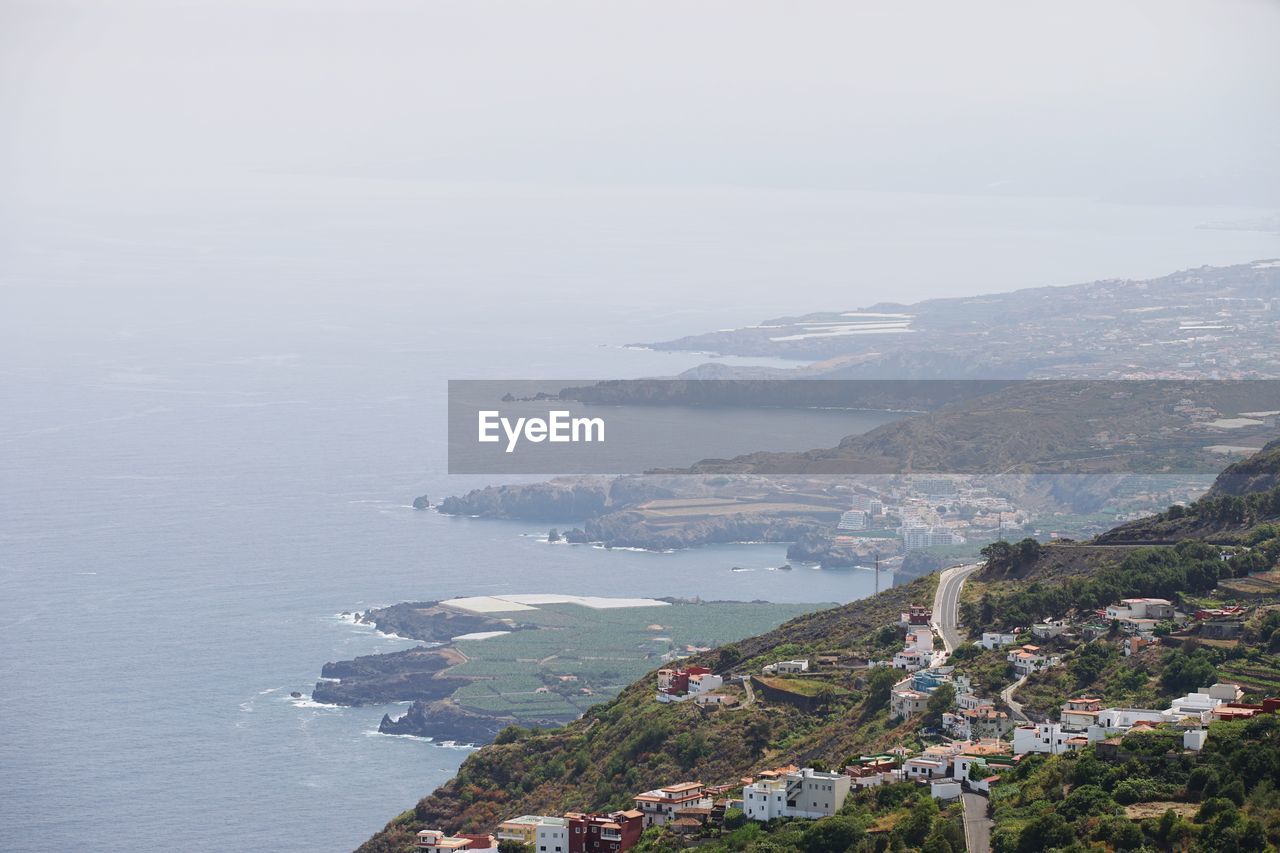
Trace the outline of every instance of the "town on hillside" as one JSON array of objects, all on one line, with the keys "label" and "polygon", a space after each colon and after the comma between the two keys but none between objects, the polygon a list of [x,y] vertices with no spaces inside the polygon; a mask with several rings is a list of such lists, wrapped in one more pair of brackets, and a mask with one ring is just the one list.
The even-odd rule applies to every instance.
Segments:
[{"label": "town on hillside", "polygon": [[[713,782],[681,780],[633,795],[633,807],[602,813],[525,814],[508,817],[485,835],[450,835],[432,828],[417,832],[417,847],[428,853],[452,853],[459,850],[500,850],[504,853],[622,853],[638,845],[647,830],[657,827],[691,846],[752,824],[772,827],[782,821],[816,821],[838,815],[850,794],[886,786],[914,786],[942,804],[967,796],[986,798],[1030,756],[1074,753],[1092,745],[1100,760],[1121,763],[1131,758],[1124,736],[1139,732],[1152,732],[1189,755],[1205,749],[1214,722],[1247,720],[1280,712],[1280,697],[1245,703],[1245,687],[1225,680],[1203,685],[1159,707],[1116,706],[1090,694],[1072,697],[1044,719],[1032,720],[1013,699],[1014,689],[1029,678],[1063,666],[1063,651],[1104,638],[1120,641],[1128,657],[1162,643],[1179,643],[1192,633],[1207,640],[1237,638],[1251,612],[1246,606],[1184,609],[1166,598],[1123,598],[1102,609],[1071,614],[1006,631],[986,631],[949,654],[932,607],[910,604],[893,626],[902,646],[889,658],[860,661],[837,653],[771,661],[755,672],[731,671],[718,674],[705,665],[674,661],[656,672],[654,702],[691,703],[707,714],[734,714],[756,703],[778,703],[810,710],[839,689],[823,675],[853,676],[862,687],[879,671],[897,674],[890,689],[889,714],[896,723],[932,717],[920,730],[924,745],[913,748],[903,743],[874,754],[766,768],[745,777]],[[985,654],[1002,655],[1015,684],[998,698],[982,694],[957,663]]]}]

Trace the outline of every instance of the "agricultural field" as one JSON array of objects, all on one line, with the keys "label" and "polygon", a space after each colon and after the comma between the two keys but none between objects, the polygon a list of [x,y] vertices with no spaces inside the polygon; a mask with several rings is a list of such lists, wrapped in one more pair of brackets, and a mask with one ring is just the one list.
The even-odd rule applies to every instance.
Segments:
[{"label": "agricultural field", "polygon": [[460,640],[454,645],[467,660],[447,670],[444,675],[472,679],[453,694],[454,701],[471,710],[510,715],[524,719],[575,718],[592,705],[616,696],[624,687],[675,656],[715,647],[769,630],[794,617],[832,605],[826,604],[718,603],[676,603],[666,607],[648,607],[593,609],[572,604],[541,605],[535,610],[520,612],[520,620],[539,627],[481,640]]}]

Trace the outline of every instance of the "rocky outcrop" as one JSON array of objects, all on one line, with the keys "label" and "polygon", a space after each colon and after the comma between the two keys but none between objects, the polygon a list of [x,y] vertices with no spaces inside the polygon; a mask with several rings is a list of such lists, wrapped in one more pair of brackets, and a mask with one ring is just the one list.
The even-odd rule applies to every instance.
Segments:
[{"label": "rocky outcrop", "polygon": [[373,625],[382,632],[430,643],[449,643],[454,637],[478,632],[522,630],[533,626],[519,624],[513,620],[482,615],[440,606],[436,601],[403,603],[383,608],[371,609],[358,618],[360,622]]},{"label": "rocky outcrop", "polygon": [[438,511],[444,514],[539,521],[560,521],[592,518],[604,512],[608,503],[609,494],[604,481],[586,480],[566,483],[558,481],[519,485],[492,486],[474,490],[463,496],[446,498],[438,506]]},{"label": "rocky outcrop", "polygon": [[326,663],[322,670],[323,680],[317,683],[312,692],[313,700],[321,703],[357,706],[423,699],[429,700],[446,698],[466,683],[466,679],[442,677],[439,672],[461,661],[454,650],[418,647],[398,652],[363,656],[351,660]]},{"label": "rocky outcrop", "polygon": [[413,499],[412,505],[415,510],[425,510],[431,507],[429,496],[425,495],[421,495]]},{"label": "rocky outcrop", "polygon": [[1229,466],[1220,473],[1208,493],[1209,497],[1230,496],[1240,496],[1252,493],[1267,491],[1280,485],[1280,440],[1273,440],[1253,456]]},{"label": "rocky outcrop", "polygon": [[744,513],[707,518],[678,525],[658,524],[636,511],[622,511],[588,520],[583,530],[575,529],[565,534],[569,542],[598,542],[610,547],[642,548],[652,550],[672,550],[712,544],[723,544],[739,542],[790,542],[805,534],[823,529],[822,522],[805,518],[780,518],[758,513]]},{"label": "rocky outcrop", "polygon": [[[811,531],[799,536],[787,549],[787,559],[805,562],[818,563],[824,568],[848,568],[866,565],[876,557],[876,548],[869,544],[834,540],[821,531]],[[896,547],[881,547],[881,557],[891,556],[896,551]]]},{"label": "rocky outcrop", "polygon": [[379,726],[379,732],[385,734],[408,735],[431,738],[436,741],[450,741],[479,745],[491,743],[501,729],[518,722],[514,717],[473,713],[462,708],[451,701],[415,701],[406,713],[396,719],[386,713]]}]

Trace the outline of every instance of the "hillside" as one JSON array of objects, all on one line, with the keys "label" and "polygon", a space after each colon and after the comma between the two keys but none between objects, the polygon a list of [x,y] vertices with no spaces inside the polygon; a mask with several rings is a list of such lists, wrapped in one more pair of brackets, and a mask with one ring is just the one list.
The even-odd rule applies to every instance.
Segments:
[{"label": "hillside", "polygon": [[[451,831],[487,831],[509,815],[575,809],[601,809],[629,805],[630,795],[693,774],[707,781],[732,781],[749,772],[789,762],[855,755],[875,744],[889,745],[909,735],[910,724],[890,727],[886,708],[891,681],[860,686],[854,669],[833,669],[814,677],[849,693],[835,696],[813,712],[777,703],[759,703],[733,711],[705,711],[689,703],[661,704],[655,701],[652,674],[630,686],[612,702],[591,708],[581,720],[554,731],[507,730],[497,742],[471,755],[452,779],[360,848],[366,853],[412,850],[412,834],[424,826],[439,826]],[[891,651],[901,645],[898,631],[882,632],[907,605],[931,602],[937,576],[930,576],[860,601],[794,619],[774,630],[693,659],[718,671],[759,671],[759,665],[776,659],[819,652],[834,652],[852,658]]]},{"label": "hillside", "polygon": [[[807,377],[892,379],[1069,377],[1112,378],[1173,375],[1172,363],[1186,364],[1184,375],[1278,376],[1280,371],[1277,325],[1270,310],[1280,270],[1274,261],[1223,267],[1203,267],[1143,281],[1109,280],[967,297],[934,299],[908,305],[884,303],[857,309],[772,318],[753,325],[648,344],[651,348],[727,355],[779,357],[818,362],[802,370]],[[1208,328],[1214,335],[1196,334]]]},{"label": "hillside", "polygon": [[1218,477],[1208,493],[1210,497],[1227,496],[1239,496],[1273,489],[1280,485],[1280,438],[1265,445],[1260,452],[1247,459],[1228,466]]},{"label": "hillside", "polygon": [[1174,506],[1155,516],[1120,526],[1095,540],[1104,544],[1149,544],[1174,542],[1189,538],[1199,538],[1218,543],[1235,543],[1245,540],[1253,529],[1262,524],[1280,519],[1280,439],[1266,444],[1257,454],[1229,466],[1220,473],[1204,497],[1188,506]]},{"label": "hillside", "polygon": [[[464,762],[458,776],[390,823],[360,849],[372,853],[411,850],[416,829],[432,825],[455,831],[487,831],[511,814],[623,808],[636,792],[690,777],[715,785],[788,762],[841,766],[849,758],[895,747],[937,742],[920,715],[901,721],[888,715],[889,688],[901,675],[890,668],[858,669],[864,659],[882,659],[900,646],[902,634],[892,623],[906,606],[932,602],[938,576],[932,575],[868,599],[800,617],[770,632],[694,658],[720,673],[757,672],[764,662],[829,654],[834,662],[806,675],[768,683],[798,698],[791,701],[757,701],[731,711],[655,702],[652,673],[564,729],[548,732],[512,728]],[[1034,719],[1052,718],[1066,698],[1087,694],[1111,703],[1160,703],[1221,678],[1243,684],[1248,701],[1280,693],[1280,587],[1269,580],[1280,557],[1280,527],[1274,525],[1280,490],[1209,496],[1175,514],[1128,526],[1125,542],[996,543],[986,549],[987,565],[963,587],[959,620],[974,637],[984,630],[1019,628],[1049,617],[1086,623],[1098,609],[1125,597],[1168,597],[1186,611],[1245,602],[1243,632],[1237,640],[1200,640],[1195,626],[1127,657],[1114,624],[1089,641],[1074,633],[1046,641],[1044,648],[1062,662],[1029,678],[1018,696]],[[1027,756],[992,795],[995,815],[993,842],[997,851],[1065,850],[1082,838],[1109,844],[1111,849],[1218,850],[1253,836],[1263,848],[1280,841],[1280,801],[1261,783],[1280,774],[1276,720],[1212,724],[1210,746],[1196,756],[1173,752],[1165,732],[1132,732],[1105,756],[1091,747],[1073,756]],[[881,849],[868,833],[934,806],[906,783],[851,797],[843,814],[811,825],[846,832],[835,849]],[[995,696],[1014,682],[1005,651],[964,644],[950,660],[981,694]],[[708,839],[709,849],[810,849],[794,823],[753,829],[755,841],[739,843],[730,836]],[[1226,479],[1246,470],[1249,482],[1264,485],[1271,448],[1223,474]],[[1190,518],[1206,536],[1163,545],[1171,529],[1160,525]],[[945,813],[922,828],[940,838],[955,814]],[[911,844],[905,829],[894,828],[890,844]],[[652,849],[678,849],[679,841],[666,837]],[[1253,757],[1241,746],[1253,737],[1259,745]],[[1259,589],[1241,594],[1240,582],[1259,583]],[[935,849],[958,850],[953,840]]]}]

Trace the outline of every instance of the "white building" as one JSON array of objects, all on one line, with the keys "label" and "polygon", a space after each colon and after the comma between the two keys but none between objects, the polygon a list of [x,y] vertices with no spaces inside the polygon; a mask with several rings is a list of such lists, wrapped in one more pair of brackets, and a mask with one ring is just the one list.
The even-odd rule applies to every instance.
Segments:
[{"label": "white building", "polygon": [[894,668],[908,672],[913,672],[927,668],[932,665],[934,657],[933,653],[914,648],[907,648],[896,653],[891,662]]},{"label": "white building", "polygon": [[904,550],[909,551],[930,547],[962,544],[966,541],[962,535],[948,528],[940,527],[933,527],[917,524],[912,524],[901,528]]},{"label": "white building", "polygon": [[776,662],[766,665],[762,668],[763,674],[767,675],[776,674],[798,674],[808,672],[809,668],[809,661],[806,659],[796,659]]},{"label": "white building", "polygon": [[436,829],[425,829],[418,832],[416,838],[416,848],[424,853],[455,853],[468,847],[470,843],[469,839],[459,838],[446,835],[443,831]]},{"label": "white building", "polygon": [[705,796],[705,786],[700,782],[684,782],[645,792],[634,797],[635,808],[644,814],[644,827],[664,826],[675,819],[676,813],[683,808],[702,807],[710,808],[713,804],[710,798]]},{"label": "white building", "polygon": [[891,691],[890,706],[890,716],[905,719],[925,711],[928,703],[929,694],[911,689],[908,681],[903,681],[901,686],[896,687]]},{"label": "white building", "polygon": [[1056,656],[1050,656],[1042,654],[1040,647],[1032,645],[1024,645],[1011,651],[1007,656],[1007,660],[1013,665],[1015,672],[1019,677],[1031,674],[1057,664],[1061,659]]},{"label": "white building", "polygon": [[931,796],[936,799],[943,800],[949,800],[958,799],[962,793],[962,785],[960,781],[955,779],[935,779],[930,782]]},{"label": "white building", "polygon": [[1050,639],[1059,635],[1066,631],[1068,626],[1063,622],[1059,620],[1051,620],[1041,623],[1037,623],[1032,626],[1032,635],[1039,639]]},{"label": "white building", "polygon": [[1082,733],[1067,730],[1057,723],[1042,723],[1030,726],[1023,726],[1014,730],[1013,749],[1015,755],[1035,752],[1055,755],[1083,748],[1089,741],[1087,736]]},{"label": "white building", "polygon": [[744,787],[743,810],[749,819],[765,822],[781,817],[817,819],[834,815],[843,804],[851,788],[851,778],[841,773],[830,773],[806,768],[775,779],[762,779]]},{"label": "white building", "polygon": [[847,531],[861,531],[867,529],[868,525],[868,514],[860,510],[851,510],[843,513],[837,527],[838,530]]},{"label": "white building", "polygon": [[748,819],[765,822],[785,816],[787,808],[787,785],[785,779],[762,779],[744,787],[743,794],[743,809]]},{"label": "white building", "polygon": [[1013,644],[1017,639],[1016,635],[1011,633],[989,632],[984,632],[980,643],[983,648],[989,650],[994,649]]},{"label": "white building", "polygon": [[869,516],[877,516],[883,514],[883,504],[881,499],[859,494],[853,494],[851,502],[851,509],[862,512]]},{"label": "white building", "polygon": [[1132,598],[1123,600],[1118,604],[1111,605],[1106,608],[1107,619],[1120,620],[1128,618],[1135,619],[1153,619],[1158,621],[1173,618],[1175,611],[1173,604],[1168,599],[1150,598]]},{"label": "white building", "polygon": [[1164,716],[1162,712],[1157,710],[1133,708],[1108,708],[1099,711],[1096,722],[1097,726],[1106,731],[1124,731],[1130,729],[1138,722],[1159,723],[1164,721]]},{"label": "white building", "polygon": [[536,853],[567,853],[569,848],[568,835],[568,820],[562,817],[546,817],[537,825],[535,847]]},{"label": "white building", "polygon": [[708,693],[723,686],[723,677],[713,674],[696,674],[689,677],[688,694],[695,695]]},{"label": "white building", "polygon": [[1226,683],[1217,683],[1171,701],[1170,707],[1163,715],[1165,720],[1175,722],[1190,717],[1198,719],[1202,722],[1209,722],[1213,709],[1227,702],[1237,702],[1243,695],[1243,691],[1238,685]]},{"label": "white building", "polygon": [[1063,705],[1060,716],[1060,721],[1064,727],[1072,730],[1081,731],[1085,730],[1089,727],[1097,724],[1099,715],[1101,711],[1101,699],[1081,697],[1069,700]]},{"label": "white building", "polygon": [[925,781],[945,777],[949,763],[944,757],[920,756],[907,760],[903,765],[904,776],[907,780],[916,781]]}]

